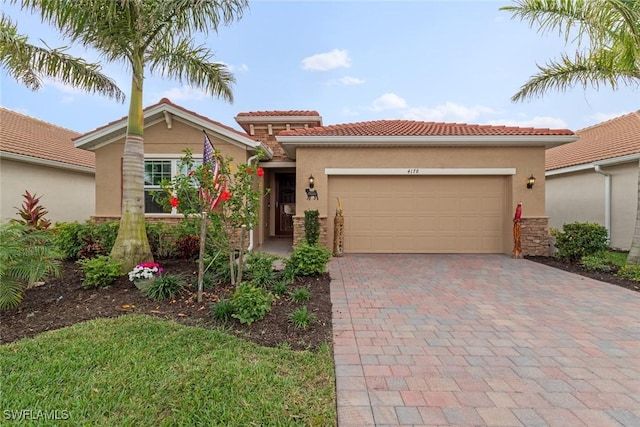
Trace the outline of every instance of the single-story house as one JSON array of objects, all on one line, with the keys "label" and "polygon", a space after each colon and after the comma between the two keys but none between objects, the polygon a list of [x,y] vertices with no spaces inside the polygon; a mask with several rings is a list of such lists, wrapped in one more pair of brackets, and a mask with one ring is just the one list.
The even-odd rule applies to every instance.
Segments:
[{"label": "single-story house", "polygon": [[545,172],[547,184],[546,197],[546,212],[550,219],[550,226],[561,229],[564,223],[579,222],[593,222],[601,224],[608,229],[611,247],[626,250],[630,250],[637,212],[640,151],[640,110],[630,113],[578,131],[578,140],[568,144],[548,149],[546,153]]},{"label": "single-story house", "polygon": [[49,212],[46,216],[51,222],[86,221],[93,217],[95,204],[95,154],[75,147],[72,141],[79,133],[0,107],[0,220],[17,219],[17,210],[24,201],[23,195],[26,190],[41,197],[40,204]]},{"label": "single-story house", "polygon": [[[264,111],[239,113],[235,119],[244,131],[239,131],[163,99],[158,103],[144,109],[146,189],[155,190],[156,175],[170,177],[184,148],[188,147],[197,155],[202,155],[203,129],[209,134],[215,148],[243,163],[261,148],[271,157],[260,162],[264,169],[263,186],[270,190],[261,207],[259,227],[254,231],[254,242],[258,247],[269,237],[292,237],[295,243],[304,236],[304,211],[316,209],[321,217],[321,242],[332,249],[335,215],[338,199],[342,202],[344,219],[344,252],[393,253],[511,253],[513,247],[512,220],[517,202],[523,202],[522,232],[524,254],[537,255],[548,253],[548,219],[545,215],[544,155],[547,148],[574,141],[576,137],[572,131],[528,128],[390,120],[324,126],[317,111]],[[75,139],[76,147],[94,151],[96,156],[96,220],[119,219],[121,197],[121,167],[126,121],[124,117]],[[147,199],[146,211],[149,217],[171,217],[170,213],[162,213]]]}]

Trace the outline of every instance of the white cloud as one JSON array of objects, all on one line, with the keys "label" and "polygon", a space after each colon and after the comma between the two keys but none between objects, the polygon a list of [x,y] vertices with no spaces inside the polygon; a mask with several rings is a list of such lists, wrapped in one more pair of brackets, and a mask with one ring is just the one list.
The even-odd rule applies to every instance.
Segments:
[{"label": "white cloud", "polygon": [[52,87],[59,91],[64,93],[73,95],[80,94],[84,94],[88,93],[78,88],[64,83],[58,80],[47,78],[43,80],[44,85],[47,86]]},{"label": "white cloud", "polygon": [[357,111],[355,111],[347,107],[343,107],[341,111],[341,115],[346,116],[358,116],[360,113]]},{"label": "white cloud", "polygon": [[506,126],[527,127],[539,128],[562,129],[568,128],[568,124],[563,120],[558,118],[545,116],[537,116],[529,119],[515,120],[502,119],[504,120],[493,120],[486,123],[486,124],[499,126],[502,125]]},{"label": "white cloud", "polygon": [[425,121],[444,122],[463,122],[467,123],[476,121],[479,116],[483,114],[494,114],[497,112],[493,108],[481,105],[469,107],[451,102],[447,102],[435,107],[413,107],[408,109],[404,114],[404,119]]},{"label": "white cloud", "polygon": [[184,86],[180,87],[175,87],[160,93],[154,98],[159,100],[163,98],[169,98],[172,102],[188,100],[200,100],[204,99],[208,97],[207,93],[199,89],[192,88],[191,86]]},{"label": "white cloud", "polygon": [[329,52],[317,54],[307,57],[302,60],[302,68],[306,70],[315,71],[325,71],[341,67],[348,68],[350,67],[350,59],[346,50],[335,49]]},{"label": "white cloud", "polygon": [[380,111],[392,109],[403,109],[407,107],[407,104],[405,100],[399,96],[393,93],[386,93],[381,96],[373,101],[371,109],[375,111]]},{"label": "white cloud", "polygon": [[351,85],[357,85],[365,83],[365,81],[355,77],[346,76],[336,79],[332,79],[328,81],[328,85],[342,85],[346,86]]},{"label": "white cloud", "polygon": [[226,62],[221,61],[217,63],[219,63],[225,66],[228,70],[229,71],[233,73],[236,72],[240,72],[245,73],[243,72],[248,72],[249,70],[248,66],[244,63],[237,66],[235,65],[226,63]]}]

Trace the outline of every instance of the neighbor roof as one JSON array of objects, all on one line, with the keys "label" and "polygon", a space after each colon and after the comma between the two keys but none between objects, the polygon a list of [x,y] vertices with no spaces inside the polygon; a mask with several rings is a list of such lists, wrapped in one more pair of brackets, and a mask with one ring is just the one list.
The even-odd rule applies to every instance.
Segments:
[{"label": "neighbor roof", "polygon": [[238,113],[237,117],[262,117],[266,116],[273,117],[280,117],[311,116],[312,117],[319,116],[318,112],[314,110],[273,110],[269,111],[262,111],[242,112]]},{"label": "neighbor roof", "polygon": [[74,147],[72,139],[81,134],[77,132],[54,125],[17,112],[0,107],[0,149],[3,157],[27,161],[36,161],[49,163],[53,166],[61,166],[68,165],[72,167],[77,167],[95,169],[95,154]]},{"label": "neighbor roof", "polygon": [[600,160],[611,159],[640,153],[640,110],[630,113],[575,132],[579,137],[578,141],[546,150],[546,171],[595,162]]},{"label": "neighbor roof", "polygon": [[567,129],[556,129],[530,128],[469,124],[413,121],[405,120],[380,120],[355,123],[342,124],[303,129],[288,130],[280,132],[278,136],[475,136],[517,136],[540,135],[573,135],[573,132]]}]

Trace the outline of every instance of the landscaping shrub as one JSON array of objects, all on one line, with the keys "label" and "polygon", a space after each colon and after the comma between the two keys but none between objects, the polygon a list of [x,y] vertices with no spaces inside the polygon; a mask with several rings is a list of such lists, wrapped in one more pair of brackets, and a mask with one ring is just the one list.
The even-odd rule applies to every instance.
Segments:
[{"label": "landscaping shrub", "polygon": [[621,267],[617,274],[617,276],[635,281],[640,282],[640,265],[636,264],[628,264]]},{"label": "landscaping shrub", "polygon": [[295,310],[289,314],[289,321],[297,328],[305,329],[311,324],[312,324],[315,319],[315,315],[311,312],[309,312],[306,306]]},{"label": "landscaping shrub", "polygon": [[109,254],[114,245],[119,229],[119,222],[115,221],[103,222],[105,223],[96,224],[89,222],[87,223],[89,227],[91,236],[102,246],[104,255]]},{"label": "landscaping shrub", "polygon": [[31,195],[26,189],[23,195],[24,200],[20,208],[15,208],[18,210],[17,214],[21,219],[12,221],[20,224],[28,226],[35,229],[42,230],[49,228],[51,222],[44,217],[48,212],[43,206],[39,204],[41,197],[36,197],[36,194]]},{"label": "landscaping shrub", "polygon": [[180,292],[185,286],[183,277],[175,274],[162,274],[151,281],[149,286],[144,289],[143,294],[148,297],[157,301],[162,301],[166,299],[172,299],[178,296]]},{"label": "landscaping shrub", "polygon": [[177,238],[174,244],[175,248],[175,252],[177,257],[183,259],[191,259],[199,257],[200,245],[200,239],[198,236],[190,235],[184,235],[184,236]]},{"label": "landscaping shrub", "polygon": [[211,309],[213,318],[219,321],[226,322],[230,320],[234,312],[234,306],[231,300],[225,299],[221,299],[220,301],[211,304]]},{"label": "landscaping shrub", "polygon": [[613,267],[609,261],[602,252],[596,254],[583,256],[581,259],[580,264],[585,268],[589,270],[603,272],[611,272],[613,269]]},{"label": "landscaping shrub", "polygon": [[83,271],[85,278],[81,286],[86,289],[110,285],[122,276],[121,267],[120,263],[110,261],[109,257],[105,256],[100,256],[90,259],[82,259],[77,261]]},{"label": "landscaping shrub", "polygon": [[0,309],[9,309],[17,306],[21,302],[24,291],[38,281],[42,280],[51,275],[58,275],[60,271],[60,261],[64,256],[54,244],[51,233],[16,223],[0,224]]},{"label": "landscaping shrub", "polygon": [[310,292],[308,288],[304,287],[300,287],[295,290],[291,293],[291,297],[294,302],[299,303],[305,303],[309,301],[310,297]]},{"label": "landscaping shrub", "polygon": [[263,289],[243,282],[234,292],[231,299],[233,304],[234,312],[232,316],[240,321],[240,323],[249,325],[256,321],[263,319],[266,314],[271,310],[271,305],[274,298],[270,293]]},{"label": "landscaping shrub", "polygon": [[145,224],[147,236],[154,258],[159,259],[166,259],[174,257],[176,253],[176,248],[175,243],[177,230],[176,226],[161,222],[155,223],[148,222]]},{"label": "landscaping shrub", "polygon": [[275,255],[262,252],[251,252],[247,259],[247,271],[246,271],[248,278],[252,283],[253,285],[265,288],[273,286],[277,281],[277,276],[273,269],[273,262],[279,258]]},{"label": "landscaping shrub", "polygon": [[310,276],[319,274],[326,271],[326,267],[331,255],[329,251],[325,248],[317,245],[313,245],[303,242],[296,246],[288,260],[285,261],[285,274],[296,276]]},{"label": "landscaping shrub", "polygon": [[317,244],[319,239],[320,224],[319,223],[319,210],[307,210],[304,212],[305,216],[305,239],[308,244],[313,245]]},{"label": "landscaping shrub", "polygon": [[593,255],[606,250],[608,234],[605,227],[595,223],[583,223],[576,222],[568,224],[563,224],[563,231],[557,234],[556,239],[557,257],[566,260],[573,262],[580,260],[584,256]]},{"label": "landscaping shrub", "polygon": [[65,259],[75,260],[78,254],[82,249],[82,237],[85,233],[84,231],[85,225],[75,222],[68,222],[66,223],[57,223],[53,229],[54,241],[56,245],[64,255]]},{"label": "landscaping shrub", "polygon": [[94,258],[101,255],[107,255],[102,245],[91,236],[87,236],[82,239],[82,246],[81,250],[77,254],[77,258],[80,259],[90,258]]}]

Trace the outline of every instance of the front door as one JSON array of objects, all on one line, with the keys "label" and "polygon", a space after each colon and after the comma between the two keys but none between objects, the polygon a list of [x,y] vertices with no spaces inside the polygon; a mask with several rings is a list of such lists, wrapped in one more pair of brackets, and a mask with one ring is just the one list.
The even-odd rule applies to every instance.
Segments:
[{"label": "front door", "polygon": [[295,173],[276,173],[276,215],[275,222],[276,228],[275,232],[276,236],[285,237],[293,237],[293,217],[295,214],[295,192],[296,180]]}]

